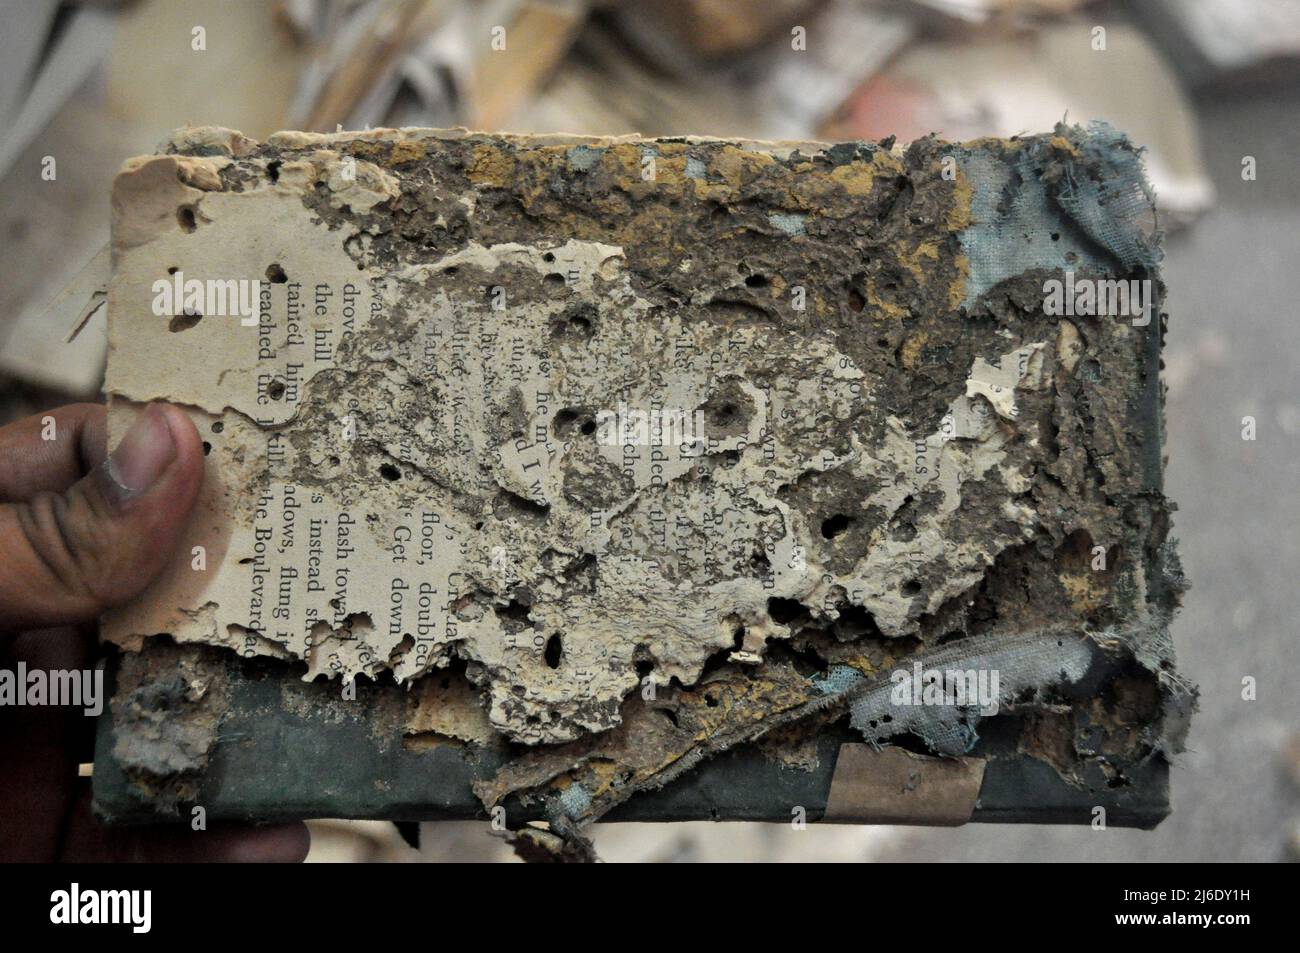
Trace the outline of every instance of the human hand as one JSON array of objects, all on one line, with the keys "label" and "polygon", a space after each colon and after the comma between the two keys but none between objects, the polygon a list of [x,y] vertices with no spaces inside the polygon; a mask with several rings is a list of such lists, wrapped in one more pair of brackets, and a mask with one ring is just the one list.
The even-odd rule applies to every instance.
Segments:
[{"label": "human hand", "polygon": [[[0,427],[0,669],[16,672],[19,661],[29,670],[86,670],[95,664],[95,620],[106,610],[134,597],[165,567],[184,531],[203,477],[203,448],[195,427],[178,408],[150,404],[106,459],[106,409],[96,404],[76,404]],[[303,823],[262,826],[212,823],[207,831],[194,832],[186,825],[117,829],[99,824],[91,814],[89,779],[78,777],[78,764],[90,760],[95,722],[79,708],[4,705],[0,715],[0,861],[188,861],[211,860],[298,861],[305,857],[310,839]]]}]

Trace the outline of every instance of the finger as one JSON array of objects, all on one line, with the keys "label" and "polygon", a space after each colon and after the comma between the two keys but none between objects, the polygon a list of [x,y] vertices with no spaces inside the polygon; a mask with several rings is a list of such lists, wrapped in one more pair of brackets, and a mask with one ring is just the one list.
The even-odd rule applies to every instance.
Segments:
[{"label": "finger", "polygon": [[89,785],[84,783],[66,825],[60,861],[71,862],[217,862],[298,863],[304,860],[310,847],[310,835],[305,824],[298,822],[261,826],[220,822],[214,823],[206,830],[194,831],[186,824],[146,827],[110,827],[93,818]]},{"label": "finger", "polygon": [[40,492],[29,500],[0,505],[0,632],[87,622],[140,592],[162,569],[187,523],[203,474],[202,443],[194,426],[178,408],[153,403],[140,414],[111,456],[63,493]]},{"label": "finger", "polygon": [[42,492],[62,492],[103,461],[106,453],[106,413],[103,405],[84,403],[71,405],[28,417],[0,428],[0,501],[26,500]]}]

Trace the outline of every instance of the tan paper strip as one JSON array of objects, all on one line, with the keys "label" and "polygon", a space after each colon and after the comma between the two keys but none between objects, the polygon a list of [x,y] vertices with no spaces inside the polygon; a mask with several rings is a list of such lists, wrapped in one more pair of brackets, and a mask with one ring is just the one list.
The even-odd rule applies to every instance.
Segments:
[{"label": "tan paper strip", "polygon": [[959,826],[969,821],[978,798],[986,762],[977,758],[948,759],[920,756],[896,747],[877,749],[867,744],[847,743],[840,746],[823,821],[832,823],[902,824],[932,826]]}]

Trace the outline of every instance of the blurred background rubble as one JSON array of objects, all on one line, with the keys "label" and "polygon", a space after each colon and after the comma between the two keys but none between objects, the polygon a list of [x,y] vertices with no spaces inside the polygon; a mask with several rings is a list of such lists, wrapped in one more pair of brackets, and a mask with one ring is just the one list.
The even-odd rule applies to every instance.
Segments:
[{"label": "blurred background rubble", "polygon": [[[1176,814],[1154,833],[978,826],[955,831],[730,824],[598,825],[596,845],[607,860],[1140,859],[1268,860],[1300,857],[1299,733],[1291,691],[1298,679],[1294,577],[1300,562],[1300,483],[1296,253],[1300,244],[1300,2],[1291,0],[302,0],[0,0],[0,423],[75,399],[98,399],[106,346],[102,307],[70,345],[66,332],[94,306],[107,272],[108,185],[124,158],[154,150],[173,128],[189,123],[230,126],[258,139],[282,127],[326,131],[386,126],[461,126],[492,131],[712,136],[807,140],[1007,136],[1103,117],[1143,146],[1167,236],[1169,492],[1183,506],[1176,523],[1193,588],[1175,631],[1182,669],[1202,686],[1202,712],[1173,780]],[[383,823],[320,822],[312,859],[371,860],[506,859],[510,850],[477,824],[425,825],[419,852]],[[1243,443],[1238,428],[1245,413],[1259,420],[1260,439]],[[1260,678],[1260,701],[1240,700],[1240,678]],[[1255,159],[1256,178],[1242,176],[1247,156]]]}]

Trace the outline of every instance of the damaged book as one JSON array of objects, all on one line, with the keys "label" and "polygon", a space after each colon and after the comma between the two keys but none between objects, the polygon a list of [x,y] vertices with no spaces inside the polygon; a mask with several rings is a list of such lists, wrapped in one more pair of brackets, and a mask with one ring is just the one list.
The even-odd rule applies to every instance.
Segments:
[{"label": "damaged book", "polygon": [[730,819],[955,825],[971,821],[1156,825],[1169,811],[1168,767],[1185,734],[1196,692],[1177,675],[1167,629],[1183,586],[1162,485],[1162,298],[1158,220],[1138,147],[1098,122],[1010,140],[827,143],[496,135],[425,129],[275,134],[262,143],[214,126],[179,130],[156,154],[129,161],[114,182],[107,389],[114,440],[152,400],[183,407],[203,436],[207,467],[198,507],[172,564],[141,597],[103,619],[113,693],[98,736],[93,789],[99,816],[119,824],[188,817],[196,805],[210,818],[488,819],[528,849],[581,853],[592,820]]}]

